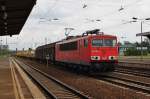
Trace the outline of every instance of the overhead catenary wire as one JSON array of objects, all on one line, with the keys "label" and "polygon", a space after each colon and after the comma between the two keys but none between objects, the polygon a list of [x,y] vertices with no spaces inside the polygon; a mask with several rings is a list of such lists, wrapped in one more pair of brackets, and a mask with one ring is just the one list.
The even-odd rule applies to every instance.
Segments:
[{"label": "overhead catenary wire", "polygon": [[[125,9],[122,7],[127,7],[128,5],[128,7],[133,5],[131,4],[135,4],[139,2],[140,1],[142,0],[137,0],[134,2],[130,4],[126,5],[124,4],[124,0],[121,0],[121,6],[123,9],[121,10]],[[117,9],[114,11],[109,13],[104,15],[105,16],[99,16],[102,17],[108,17],[113,15],[114,14],[118,13],[118,9]],[[86,8],[88,6],[87,3],[88,0],[81,0],[81,2],[83,6],[83,8]],[[55,0],[55,1],[51,7],[50,8],[49,12],[53,10],[57,4],[59,0]],[[101,1],[103,0],[98,0]],[[66,0],[65,2],[67,2]],[[50,21],[50,20],[49,19],[49,21]]]},{"label": "overhead catenary wire", "polygon": [[[127,10],[127,8],[135,6],[135,5],[141,1],[143,0],[137,0],[129,4],[125,4],[127,3],[124,1],[128,1],[126,0],[121,0],[121,3],[120,8],[116,9],[113,11],[109,13],[105,14],[101,16],[100,15],[98,19],[94,19],[90,18],[92,19],[88,18],[89,19],[86,18],[84,19],[90,22],[98,22],[96,20],[100,21],[104,21],[106,17],[110,17],[116,14],[120,14],[120,12],[124,11],[122,10]],[[84,0],[83,0],[81,1],[86,1]],[[99,0],[101,1],[103,0]]]},{"label": "overhead catenary wire", "polygon": [[[121,0],[122,2],[121,1],[121,6],[120,11],[117,11],[117,10],[107,14],[101,17],[101,19],[103,21],[105,20],[103,19],[102,18],[104,18],[109,17],[113,15],[118,13],[119,14],[121,10],[126,10],[127,8],[135,6],[135,5],[141,1],[143,0],[136,0],[136,1],[129,4],[128,5],[124,4],[125,2],[124,1],[126,0]],[[132,21],[128,21],[128,22],[117,24],[119,25],[110,26],[113,27],[121,25],[123,25],[134,22]],[[92,22],[94,22],[93,19]],[[89,20],[90,20],[90,19],[89,18]]]},{"label": "overhead catenary wire", "polygon": [[144,24],[150,25],[150,23],[144,22]]},{"label": "overhead catenary wire", "polygon": [[[131,24],[136,22],[138,21],[132,20],[130,21],[128,21],[114,25],[107,27],[101,28],[104,30],[105,29],[109,29],[119,27],[127,24]],[[150,21],[144,21],[143,24],[145,24],[150,25],[148,22],[150,22]],[[124,19],[123,21],[125,21]]]},{"label": "overhead catenary wire", "polygon": [[[123,3],[126,3],[124,1],[126,0],[121,0],[121,7],[124,8],[133,6],[133,3],[135,5],[137,3],[141,1],[142,0],[137,0],[134,2],[127,5]],[[118,13],[119,15],[119,12],[117,8],[114,12],[107,14],[106,18],[107,17],[109,17],[113,15]],[[100,21],[102,20],[103,22],[104,20],[100,18],[98,19],[88,19],[90,23],[91,22],[97,22],[97,20]],[[52,11],[55,7],[55,5],[56,7],[59,0],[55,0],[55,1],[51,7],[53,9],[51,9]],[[87,2],[89,0],[80,0],[83,2],[80,2],[84,5],[85,3],[86,7],[84,8],[88,7]],[[106,15],[102,16],[105,17],[105,16]],[[103,0],[99,0],[101,1]],[[83,5],[83,7],[84,7],[84,6]],[[109,16],[109,14],[110,14],[110,15]],[[46,21],[47,21],[47,20],[46,19]]]},{"label": "overhead catenary wire", "polygon": [[82,8],[87,8],[88,5],[86,4],[86,0],[81,0]]},{"label": "overhead catenary wire", "polygon": [[125,21],[127,22],[122,22],[111,26],[102,28],[103,29],[109,29],[119,27],[127,24],[131,24],[135,21]]},{"label": "overhead catenary wire", "polygon": [[39,23],[49,21],[56,20],[57,19],[58,21],[58,18],[54,17],[55,18],[48,18],[51,16],[46,16],[50,14],[48,13],[53,13],[54,16],[54,13],[55,15],[54,10],[57,5],[59,1],[60,0],[54,0],[53,4],[47,9],[46,10],[45,14],[41,17],[40,16],[40,20]]},{"label": "overhead catenary wire", "polygon": [[[128,10],[126,9],[129,8],[133,6],[134,6],[141,1],[143,0],[136,0],[136,1],[131,3],[127,5],[125,5],[125,0],[123,3],[123,0],[121,0],[122,2],[121,3],[121,7],[123,8],[116,9],[113,11],[109,13],[107,13],[102,16],[99,16],[102,18],[109,17],[118,13],[118,14],[124,10]],[[119,11],[119,9],[120,9],[120,10]]]},{"label": "overhead catenary wire", "polygon": [[121,0],[121,5],[119,9],[117,10],[120,11],[124,10],[124,8],[123,1],[125,0]]}]

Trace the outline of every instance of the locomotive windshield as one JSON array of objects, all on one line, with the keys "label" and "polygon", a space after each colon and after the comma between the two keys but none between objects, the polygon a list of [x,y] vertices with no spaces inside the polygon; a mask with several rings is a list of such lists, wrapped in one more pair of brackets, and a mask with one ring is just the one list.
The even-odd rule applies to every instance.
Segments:
[{"label": "locomotive windshield", "polygon": [[94,39],[93,41],[92,39],[92,46],[103,46],[103,40],[98,39]]},{"label": "locomotive windshield", "polygon": [[102,39],[104,40],[100,39],[95,39],[93,40],[92,41],[92,46],[100,47],[101,46],[109,46],[114,47],[116,44],[116,40],[112,39]]}]

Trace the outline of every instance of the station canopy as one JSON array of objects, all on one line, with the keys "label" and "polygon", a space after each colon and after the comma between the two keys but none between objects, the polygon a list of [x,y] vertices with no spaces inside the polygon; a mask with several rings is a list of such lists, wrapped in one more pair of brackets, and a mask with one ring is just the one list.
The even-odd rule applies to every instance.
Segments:
[{"label": "station canopy", "polygon": [[137,36],[145,36],[149,38],[150,40],[150,32],[145,32],[143,33],[139,33],[135,35]]},{"label": "station canopy", "polygon": [[10,35],[10,36],[14,35],[19,34],[27,19],[32,9],[36,2],[36,0],[0,0],[0,36]]}]

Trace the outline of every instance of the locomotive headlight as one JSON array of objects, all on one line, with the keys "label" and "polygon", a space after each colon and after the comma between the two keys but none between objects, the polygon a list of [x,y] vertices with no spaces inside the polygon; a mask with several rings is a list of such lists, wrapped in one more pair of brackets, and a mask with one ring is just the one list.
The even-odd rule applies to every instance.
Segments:
[{"label": "locomotive headlight", "polygon": [[91,56],[91,60],[100,60],[100,56]]},{"label": "locomotive headlight", "polygon": [[117,60],[118,59],[117,56],[109,56],[109,60]]}]

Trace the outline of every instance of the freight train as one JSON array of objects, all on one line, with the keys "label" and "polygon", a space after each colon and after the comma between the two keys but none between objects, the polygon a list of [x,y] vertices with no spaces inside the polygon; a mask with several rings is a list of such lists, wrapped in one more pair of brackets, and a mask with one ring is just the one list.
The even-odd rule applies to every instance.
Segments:
[{"label": "freight train", "polygon": [[87,31],[80,36],[70,36],[63,40],[49,44],[37,47],[35,51],[35,58],[39,60],[43,60],[43,61],[47,59],[51,62],[56,64],[63,64],[69,68],[71,68],[78,71],[99,71],[103,72],[104,71],[113,70],[116,63],[117,65],[118,61],[118,54],[117,37],[112,35],[105,35],[104,33],[100,32],[99,33],[99,29],[94,29],[96,30]]},{"label": "freight train", "polygon": [[35,53],[34,52],[36,51],[32,50],[25,50],[21,51],[17,51],[17,54],[16,52],[14,53],[13,54],[13,55],[25,57],[30,58],[34,58]]}]

